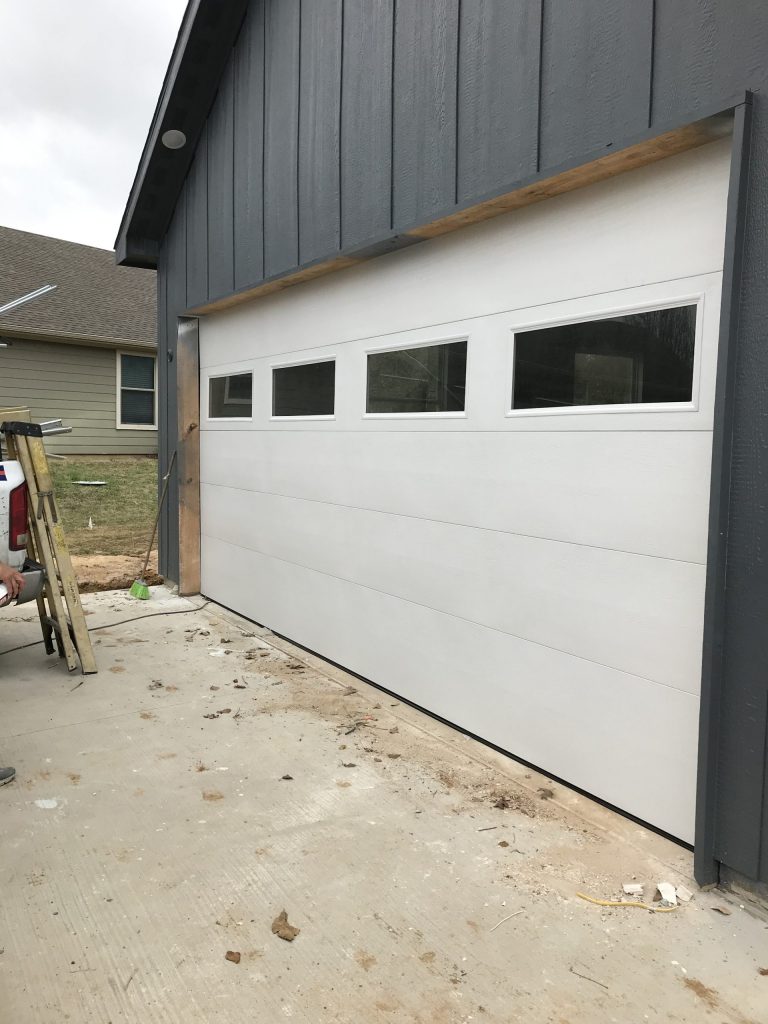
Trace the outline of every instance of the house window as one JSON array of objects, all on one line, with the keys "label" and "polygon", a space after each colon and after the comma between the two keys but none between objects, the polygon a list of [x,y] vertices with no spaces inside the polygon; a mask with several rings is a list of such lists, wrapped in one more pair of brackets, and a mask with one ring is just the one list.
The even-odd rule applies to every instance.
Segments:
[{"label": "house window", "polygon": [[252,373],[248,372],[209,378],[209,419],[249,419],[252,415]]},{"label": "house window", "polygon": [[118,353],[119,379],[119,425],[123,427],[146,428],[154,429],[156,425],[156,361],[154,356],[128,354]]},{"label": "house window", "polygon": [[366,411],[370,413],[421,414],[425,413],[464,412],[465,406],[467,340],[367,354],[367,398]]},{"label": "house window", "polygon": [[696,320],[696,305],[686,305],[519,332],[515,335],[512,409],[554,409],[578,406],[604,406],[644,404],[690,403],[692,399]]},{"label": "house window", "polygon": [[335,406],[335,359],[316,362],[273,368],[273,393],[272,414],[276,417],[333,416]]}]

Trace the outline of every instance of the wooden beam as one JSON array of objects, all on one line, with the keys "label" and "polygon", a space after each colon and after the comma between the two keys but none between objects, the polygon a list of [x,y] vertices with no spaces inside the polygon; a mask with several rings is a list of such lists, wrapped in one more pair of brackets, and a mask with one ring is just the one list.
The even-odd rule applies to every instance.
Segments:
[{"label": "wooden beam", "polygon": [[177,452],[179,539],[179,576],[178,583],[180,595],[199,594],[201,585],[200,566],[200,443],[199,354],[198,323],[194,317],[179,318],[176,357],[177,365],[178,413],[178,448]]},{"label": "wooden beam", "polygon": [[508,191],[445,213],[433,220],[375,240],[352,253],[335,256],[285,273],[196,307],[190,311],[194,316],[224,310],[375,258],[384,251],[390,251],[440,236],[547,199],[576,190],[699,147],[722,138],[732,131],[733,109],[653,135],[649,134],[635,141],[615,147],[582,163],[542,174],[512,185]]}]

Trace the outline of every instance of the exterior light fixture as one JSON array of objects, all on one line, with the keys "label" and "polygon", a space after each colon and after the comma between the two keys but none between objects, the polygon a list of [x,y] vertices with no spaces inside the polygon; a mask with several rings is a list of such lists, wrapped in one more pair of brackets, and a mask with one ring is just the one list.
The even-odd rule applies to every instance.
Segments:
[{"label": "exterior light fixture", "polygon": [[162,134],[161,139],[163,145],[167,148],[173,150],[181,149],[186,143],[187,139],[185,133],[179,130],[173,129],[169,129]]}]

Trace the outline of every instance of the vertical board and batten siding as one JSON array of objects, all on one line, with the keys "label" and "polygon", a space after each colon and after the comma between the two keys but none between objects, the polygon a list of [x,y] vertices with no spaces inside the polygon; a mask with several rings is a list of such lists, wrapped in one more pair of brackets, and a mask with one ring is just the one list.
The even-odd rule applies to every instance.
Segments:
[{"label": "vertical board and batten siding", "polygon": [[510,0],[502,4],[492,4],[484,0],[462,0],[460,8],[458,82],[457,196],[460,203],[489,193],[502,182],[522,179],[536,172],[538,156],[538,101],[531,102],[531,91],[537,96],[540,71],[541,0]]},{"label": "vertical board and batten siding", "polygon": [[233,169],[234,149],[233,132],[234,94],[233,65],[231,60],[226,69],[207,124],[208,215],[207,219],[208,241],[208,294],[223,294],[234,290],[234,176]]},{"label": "vertical board and batten siding", "polygon": [[429,4],[418,0],[399,0],[396,4],[393,58],[393,184],[392,203],[393,227],[404,227],[431,216],[451,206],[456,201],[456,121],[459,0],[433,0]]},{"label": "vertical board and batten siding", "polygon": [[233,57],[235,65],[234,102],[234,165],[233,169],[235,221],[234,226],[234,263],[235,287],[240,288],[262,278],[264,273],[264,216],[263,193],[264,117],[264,0],[253,3],[237,42]]},{"label": "vertical board and batten siding", "polygon": [[[428,222],[437,206],[502,191],[534,165],[543,172],[564,159],[576,161],[645,129],[680,123],[749,89],[754,91],[742,283],[739,297],[731,501],[728,548],[728,613],[726,617],[717,856],[747,876],[768,880],[768,826],[766,758],[768,699],[760,668],[768,659],[768,640],[748,609],[762,607],[768,586],[762,552],[768,532],[768,468],[758,425],[768,414],[763,380],[768,379],[768,348],[765,344],[768,237],[764,229],[768,188],[768,5],[761,0],[590,0],[574,5],[555,0],[468,0],[422,5],[409,0],[343,0],[340,82],[340,251],[387,237],[409,217],[412,223]],[[296,0],[253,0],[235,48],[233,243],[236,287],[244,288],[298,264],[301,212],[314,206],[305,189],[299,201],[298,171],[312,179],[312,160],[299,129],[302,19],[310,4]],[[173,355],[177,315],[216,296],[203,296],[200,281],[208,282],[209,241],[193,220],[186,252],[169,259],[171,238],[161,247],[160,276],[177,275],[180,257],[189,290],[169,281],[165,344]],[[172,579],[177,566],[177,533],[166,512],[163,527],[163,567]],[[179,203],[208,203],[195,184],[195,175],[208,176],[193,165]],[[175,368],[160,363],[169,406],[175,402]],[[423,126],[430,143],[414,153],[414,125]],[[403,30],[424,21],[418,46]],[[176,437],[175,408],[166,410],[171,439]],[[316,174],[317,203],[325,204],[323,177]],[[201,141],[195,163],[206,160],[205,143]],[[329,232],[329,252],[336,252],[336,232]],[[404,110],[404,96],[420,109]]]},{"label": "vertical board and batten siding", "polygon": [[88,346],[69,345],[14,339],[12,345],[0,351],[0,407],[29,406],[33,420],[60,418],[73,429],[72,434],[48,438],[45,445],[51,452],[73,454],[156,454],[158,441],[157,431],[116,429],[116,416],[118,408],[116,350]]},{"label": "vertical board and batten siding", "polygon": [[344,0],[343,17],[340,148],[341,228],[341,246],[351,247],[381,236],[390,230],[391,222],[392,184],[392,101],[394,0]]},{"label": "vertical board and batten siding", "polygon": [[653,33],[653,4],[647,0],[583,0],[568,4],[545,0],[543,11],[539,160],[540,168],[553,167],[573,159],[581,153],[594,152],[644,131],[649,123],[651,80],[650,74]]},{"label": "vertical board and batten siding", "polygon": [[300,49],[300,0],[272,0],[266,5],[265,22],[264,180],[264,261],[265,277],[277,274],[296,266],[299,262],[298,239],[298,126],[300,79],[299,71]]},{"label": "vertical board and batten siding", "polygon": [[336,251],[340,244],[340,132],[342,17],[342,0],[314,0],[311,4],[302,6],[300,59],[299,146],[298,184],[299,188],[299,262],[307,263]]}]

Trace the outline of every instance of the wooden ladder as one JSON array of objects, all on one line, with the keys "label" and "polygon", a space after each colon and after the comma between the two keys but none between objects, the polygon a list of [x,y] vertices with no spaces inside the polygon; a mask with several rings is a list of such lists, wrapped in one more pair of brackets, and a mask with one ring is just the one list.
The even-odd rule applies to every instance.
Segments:
[{"label": "wooden ladder", "polygon": [[44,566],[47,580],[37,602],[46,653],[53,654],[56,650],[66,661],[69,671],[75,671],[79,665],[84,675],[98,672],[63,527],[54,498],[52,479],[40,424],[18,421],[2,423],[2,430],[5,435],[9,458],[19,460],[27,483],[29,499],[29,525],[28,554]]}]

